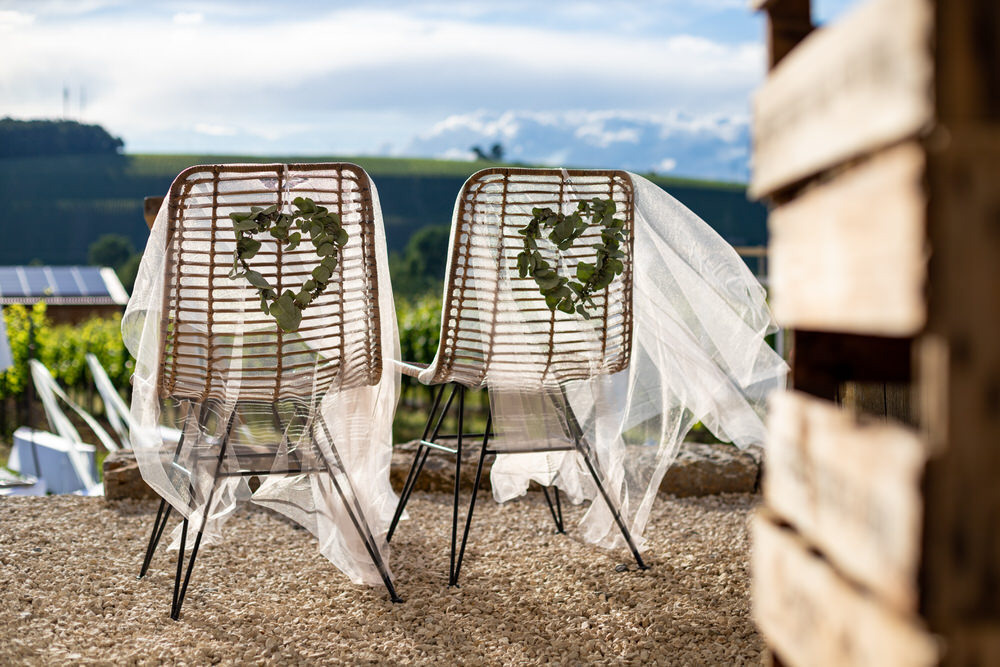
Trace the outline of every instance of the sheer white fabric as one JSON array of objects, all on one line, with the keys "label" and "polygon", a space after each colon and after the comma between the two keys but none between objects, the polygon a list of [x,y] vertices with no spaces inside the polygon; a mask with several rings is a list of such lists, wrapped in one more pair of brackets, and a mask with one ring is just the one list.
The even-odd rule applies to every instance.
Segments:
[{"label": "sheer white fabric", "polygon": [[[767,395],[783,385],[787,367],[764,339],[775,330],[762,287],[730,245],[708,225],[666,192],[642,177],[630,173],[634,193],[633,324],[631,359],[627,369],[608,376],[595,363],[589,378],[565,381],[533,380],[526,374],[489,368],[479,383],[489,386],[496,438],[490,446],[501,451],[572,448],[570,419],[576,421],[638,546],[659,486],[685,435],[698,420],[720,438],[741,447],[764,442],[763,412]],[[598,491],[577,451],[549,451],[498,455],[490,478],[495,499],[502,502],[524,494],[532,480],[544,485],[556,485],[576,503],[596,499]],[[525,340],[532,336],[531,323],[518,316],[521,298],[515,289],[525,285],[514,268],[512,250],[501,248],[496,262],[484,261],[464,276],[467,286],[496,294],[496,316],[507,331],[521,323]],[[579,524],[584,540],[606,547],[623,546],[624,541],[605,502],[594,501]],[[422,382],[433,382],[443,361],[441,348],[433,363],[419,376]],[[488,348],[492,325],[483,325],[481,341],[464,344]],[[544,356],[544,351],[527,349],[521,352],[525,365]],[[511,203],[496,192],[496,210],[510,210]],[[576,336],[601,334],[577,328]],[[460,221],[457,205],[452,235]],[[575,206],[565,204],[562,213],[571,213]],[[522,204],[529,216],[531,204]],[[557,318],[578,316],[556,313]]]},{"label": "sheer white fabric", "polygon": [[[136,360],[129,433],[144,480],[190,521],[190,531],[198,530],[207,511],[209,517],[203,545],[220,540],[220,528],[239,500],[246,499],[280,512],[316,535],[321,553],[357,583],[378,585],[383,582],[329,474],[281,474],[292,467],[336,471],[338,484],[369,527],[384,562],[389,561],[385,536],[397,499],[389,483],[391,428],[400,381],[396,365],[388,362],[399,357],[399,344],[386,256],[384,228],[376,189],[365,174],[362,181],[370,188],[374,220],[364,219],[359,189],[337,172],[284,170],[277,183],[264,172],[221,181],[194,178],[183,207],[189,210],[211,209],[218,229],[228,228],[210,241],[189,242],[193,252],[233,254],[234,238],[227,214],[250,209],[243,192],[268,185],[287,212],[294,197],[308,197],[340,214],[350,237],[329,288],[306,309],[300,337],[285,336],[284,348],[271,342],[277,332],[273,320],[263,319],[256,292],[242,279],[200,278],[194,270],[181,276],[193,298],[176,311],[185,311],[183,324],[164,324],[166,255],[173,239],[168,238],[168,197],[155,220],[122,325],[124,341]],[[212,395],[188,401],[181,382],[174,394],[160,389],[166,326],[190,327],[204,333],[211,346],[231,348],[231,354],[211,357]],[[223,468],[231,474],[250,467],[272,472],[252,494],[245,477],[231,476],[220,479],[210,507],[206,508],[222,437],[231,418],[234,424]],[[380,337],[382,368],[378,382],[371,384],[350,373],[351,360],[369,351],[374,336]],[[377,313],[343,314],[365,303],[353,293],[366,280],[373,254],[377,277]],[[165,441],[159,428],[166,421],[185,430],[180,456],[174,442]],[[338,341],[341,357],[334,365],[324,348],[331,340]],[[375,249],[363,247],[361,227],[369,226]],[[287,253],[277,266],[293,264],[298,260]],[[177,527],[172,547],[177,548],[181,527]],[[328,322],[345,323],[325,330]],[[307,321],[315,330],[304,333]],[[184,353],[179,345],[172,355]]]}]

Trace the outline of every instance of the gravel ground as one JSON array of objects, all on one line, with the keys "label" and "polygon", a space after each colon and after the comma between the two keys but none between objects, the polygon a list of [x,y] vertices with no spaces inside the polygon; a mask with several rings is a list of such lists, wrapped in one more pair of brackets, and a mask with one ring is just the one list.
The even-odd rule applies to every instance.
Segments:
[{"label": "gravel ground", "polygon": [[[625,552],[606,552],[555,533],[541,494],[500,506],[487,499],[478,506],[459,588],[447,588],[450,497],[417,493],[409,505],[412,521],[402,523],[394,539],[391,563],[404,604],[390,604],[384,590],[354,586],[317,552],[312,536],[275,515],[248,506],[227,523],[224,543],[201,550],[179,623],[168,619],[175,553],[161,547],[145,580],[135,578],[157,505],[150,501],[108,502],[97,497],[0,498],[0,664],[390,664],[548,664],[723,665],[759,663],[762,644],[749,618],[747,515],[759,500],[755,495],[728,495],[658,501],[649,531],[648,571],[637,571]],[[567,509],[568,526],[580,517],[580,508]]]}]

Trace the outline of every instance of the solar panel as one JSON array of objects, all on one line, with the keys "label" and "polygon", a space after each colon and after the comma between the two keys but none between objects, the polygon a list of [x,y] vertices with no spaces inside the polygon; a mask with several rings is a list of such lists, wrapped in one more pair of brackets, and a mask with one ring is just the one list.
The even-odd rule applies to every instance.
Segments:
[{"label": "solar panel", "polygon": [[83,294],[88,296],[107,295],[108,293],[107,287],[102,276],[101,277],[99,267],[74,267],[84,285],[84,290]]},{"label": "solar panel", "polygon": [[55,282],[55,293],[60,296],[75,295],[80,293],[80,288],[74,275],[72,267],[48,267]]},{"label": "solar panel", "polygon": [[24,290],[16,271],[17,267],[0,267],[0,296],[24,296]]},{"label": "solar panel", "polygon": [[[0,266],[0,297],[11,299],[43,299],[47,297],[58,299],[109,299],[117,303],[123,303],[128,297],[119,286],[116,292],[112,292],[102,273],[102,268],[94,266]],[[117,281],[111,273],[113,281]]]},{"label": "solar panel", "polygon": [[20,267],[28,286],[28,295],[42,295],[51,294],[54,289],[46,275],[43,267],[30,266],[26,267]]}]

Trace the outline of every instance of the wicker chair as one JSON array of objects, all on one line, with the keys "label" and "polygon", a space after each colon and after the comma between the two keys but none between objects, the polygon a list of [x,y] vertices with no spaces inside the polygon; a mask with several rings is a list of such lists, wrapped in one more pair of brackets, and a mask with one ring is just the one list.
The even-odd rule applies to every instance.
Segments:
[{"label": "wicker chair", "polygon": [[[559,450],[553,447],[491,449],[492,413],[483,433],[463,433],[466,388],[501,389],[506,386],[545,388],[565,417],[569,445],[560,449],[578,451],[609,507],[640,568],[646,568],[612,497],[607,491],[594,454],[572,412],[563,386],[567,382],[620,371],[629,365],[631,352],[633,191],[631,178],[622,171],[492,168],[475,173],[462,188],[456,207],[446,279],[439,349],[432,364],[407,364],[402,371],[430,385],[439,385],[388,534],[390,540],[431,449],[456,455],[456,466],[449,585],[457,585],[486,455]],[[626,223],[624,271],[608,288],[593,295],[597,307],[590,320],[550,309],[531,277],[517,279],[515,267],[524,243],[517,231],[528,223],[535,207],[566,211],[594,198],[611,198]],[[457,543],[460,473],[463,447],[469,438],[481,439],[481,451],[460,547]],[[562,272],[573,274],[579,261],[592,257],[591,244],[600,240],[600,230],[591,227],[561,258]],[[558,532],[564,532],[558,488],[554,505],[545,486],[543,490]],[[444,417],[457,398],[457,434],[441,434]],[[446,387],[451,389],[442,409]]]},{"label": "wicker chair", "polygon": [[[227,477],[312,474],[328,475],[393,601],[400,601],[319,405],[328,392],[378,384],[383,370],[373,200],[368,176],[355,164],[329,164],[213,165],[188,168],[174,180],[165,204],[167,208],[158,390],[161,399],[180,403],[185,412],[183,434],[167,467],[174,479],[191,479],[189,497],[195,497],[196,475],[215,471],[202,519],[182,582],[188,518],[184,518],[170,617],[178,618],[219,481]],[[306,197],[340,215],[349,239],[327,288],[304,312],[297,331],[285,332],[260,308],[260,296],[242,280],[231,279],[235,233],[228,213],[273,205],[286,206],[297,196]],[[305,282],[316,262],[314,248],[306,241],[290,252],[272,238],[261,238],[263,246],[249,264],[279,290]],[[163,499],[152,530],[139,578],[145,575],[173,507]],[[240,433],[259,433],[269,424],[275,439],[262,445],[259,437],[241,442]],[[192,437],[202,432],[217,433],[217,437]]]}]

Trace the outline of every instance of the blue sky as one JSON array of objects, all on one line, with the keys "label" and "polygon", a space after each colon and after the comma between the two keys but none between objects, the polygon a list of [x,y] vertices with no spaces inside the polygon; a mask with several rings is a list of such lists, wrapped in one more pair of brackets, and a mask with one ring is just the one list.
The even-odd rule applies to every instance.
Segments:
[{"label": "blue sky", "polygon": [[[688,125],[747,123],[750,96],[764,73],[763,19],[748,12],[746,0],[693,0],[599,1],[509,0],[494,3],[429,0],[351,2],[223,0],[165,2],[132,0],[0,0],[0,117],[58,117],[64,114],[64,88],[69,90],[69,118],[101,124],[124,139],[128,151],[288,154],[406,154],[420,151],[438,154],[467,150],[468,146],[447,147],[446,127],[470,118],[593,118],[594,113],[662,123],[678,118]],[[857,4],[856,0],[814,1],[814,17],[822,23]]]}]

